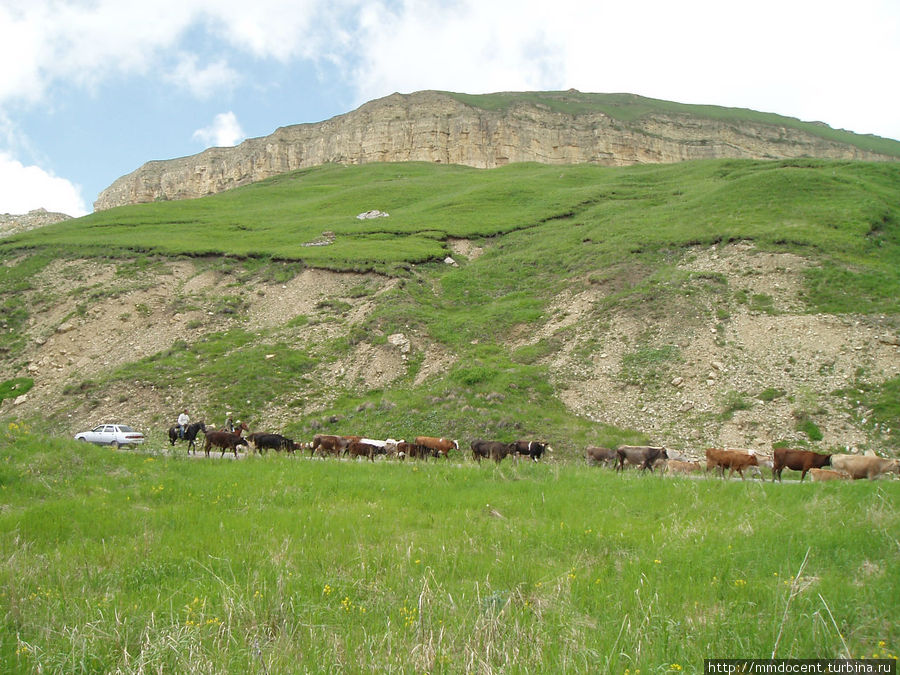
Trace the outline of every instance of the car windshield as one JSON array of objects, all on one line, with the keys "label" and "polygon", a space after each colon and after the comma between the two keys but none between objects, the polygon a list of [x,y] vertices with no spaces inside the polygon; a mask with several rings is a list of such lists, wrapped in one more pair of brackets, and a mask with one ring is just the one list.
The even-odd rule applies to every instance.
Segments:
[{"label": "car windshield", "polygon": [[123,432],[130,432],[134,431],[132,428],[126,425],[119,425],[119,430]]}]

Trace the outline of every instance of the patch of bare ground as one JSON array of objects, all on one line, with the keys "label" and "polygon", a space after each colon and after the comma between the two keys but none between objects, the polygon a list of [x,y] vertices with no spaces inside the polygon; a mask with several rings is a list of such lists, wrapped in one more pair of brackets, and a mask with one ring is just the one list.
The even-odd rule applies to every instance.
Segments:
[{"label": "patch of bare ground", "polygon": [[[517,332],[512,347],[550,340],[554,350],[544,359],[560,398],[571,411],[597,421],[641,431],[651,440],[697,458],[709,446],[746,447],[768,452],[775,441],[797,442],[806,439],[797,428],[797,414],[809,414],[825,435],[818,447],[871,448],[870,440],[850,412],[855,402],[835,396],[834,391],[849,388],[861,372],[872,383],[900,375],[898,317],[807,315],[799,297],[807,261],[795,255],[759,251],[744,242],[688,251],[679,265],[685,276],[714,289],[695,293],[674,289],[661,307],[617,302],[610,311],[608,299],[639,281],[643,272],[606,270],[559,294],[547,310],[542,325]],[[240,278],[233,273],[208,269],[202,262],[181,260],[124,275],[114,263],[62,261],[49,266],[32,298],[38,305],[27,328],[28,348],[8,377],[31,376],[36,383],[23,402],[4,401],[0,415],[54,417],[62,430],[73,432],[93,423],[116,420],[163,428],[181,407],[201,415],[209,403],[202,382],[183,382],[161,390],[139,381],[116,390],[64,396],[63,389],[137,360],[166,349],[179,339],[189,343],[233,327],[267,334],[264,339],[285,341],[314,355],[367,320],[381,297],[399,282],[377,275],[306,270],[284,283]],[[448,370],[458,357],[414,330],[394,336],[363,336],[347,357],[322,359],[310,377],[317,389],[288,402],[277,398],[251,424],[278,430],[298,417],[323,411],[342,386],[370,389],[386,388],[408,372],[410,359],[420,359],[414,387]],[[455,255],[473,258],[482,252],[465,239],[450,242]],[[648,366],[634,365],[634,356],[643,352],[659,358]],[[221,426],[226,411],[215,411],[216,418],[204,420]]]},{"label": "patch of bare ground", "polygon": [[[348,326],[365,320],[379,294],[391,288],[397,281],[378,276],[306,270],[287,282],[236,281],[234,275],[204,268],[188,260],[163,264],[138,280],[117,274],[115,263],[68,261],[51,264],[36,293],[45,299],[41,311],[34,312],[26,333],[30,341],[17,376],[30,376],[36,383],[23,402],[5,401],[1,412],[24,416],[53,414],[72,430],[103,421],[144,421],[155,425],[167,422],[179,409],[204,410],[206,401],[201,382],[184,382],[163,392],[138,381],[117,391],[92,392],[89,400],[80,395],[65,396],[62,391],[92,378],[93,373],[103,373],[164,350],[180,339],[191,344],[213,333],[236,327],[252,332],[283,327],[296,317],[304,315],[310,322],[302,328],[284,329],[285,336],[307,349],[341,334]],[[352,357],[336,364],[322,364],[319,374],[332,383],[359,381],[368,387],[383,386],[405,371],[404,359],[395,347],[360,344]],[[106,287],[108,295],[83,302],[84,310],[76,311],[81,289]],[[246,312],[222,311],[222,298],[239,298]],[[329,303],[338,297],[346,304],[344,315],[336,319]],[[289,411],[273,409],[270,415],[283,421]],[[218,425],[225,421],[221,420],[205,420]]]},{"label": "patch of bare ground", "polygon": [[484,251],[483,247],[475,245],[471,240],[463,238],[448,238],[448,244],[454,256],[463,257],[471,261],[476,259],[482,255]]},{"label": "patch of bare ground", "polygon": [[[809,413],[824,434],[821,447],[857,448],[868,441],[847,410],[853,403],[834,396],[836,390],[849,388],[860,371],[873,382],[900,375],[900,349],[883,336],[896,334],[896,317],[858,317],[806,314],[799,298],[806,261],[798,256],[757,251],[748,243],[739,243],[689,252],[680,265],[685,271],[721,275],[729,293],[728,311],[723,314],[720,304],[693,309],[692,317],[674,311],[661,319],[649,319],[631,310],[602,315],[596,311],[606,296],[603,285],[562,294],[547,313],[550,319],[528,342],[558,336],[563,347],[547,359],[561,399],[573,411],[599,421],[644,432],[654,442],[677,448],[698,458],[706,447],[747,447],[769,452],[775,441],[795,442],[807,439],[796,427],[797,414]],[[660,363],[657,375],[638,382],[626,376],[627,357],[639,349],[667,349],[675,356]],[[753,308],[754,296],[766,304],[763,310]]]}]

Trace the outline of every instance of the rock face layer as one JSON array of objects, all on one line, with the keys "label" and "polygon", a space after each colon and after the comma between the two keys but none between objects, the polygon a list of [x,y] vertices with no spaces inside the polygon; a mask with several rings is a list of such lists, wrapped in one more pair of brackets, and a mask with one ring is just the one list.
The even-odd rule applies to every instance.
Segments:
[{"label": "rock face layer", "polygon": [[[898,158],[864,150],[792,126],[675,112],[650,112],[624,121],[588,105],[543,105],[539,96],[524,96],[494,110],[467,104],[464,98],[441,92],[425,91],[407,95],[395,94],[365,104],[354,111],[319,123],[281,127],[269,136],[247,140],[235,147],[209,149],[196,155],[170,160],[152,161],[116,181],[99,195],[94,210],[102,210],[125,204],[201,197],[306,167],[330,163],[361,164],[375,162],[423,161],[492,168],[515,162],[535,162],[555,164],[591,163],[610,166],[721,158],[786,159],[800,157],[878,161]],[[578,104],[581,94],[572,91],[570,98]]]}]

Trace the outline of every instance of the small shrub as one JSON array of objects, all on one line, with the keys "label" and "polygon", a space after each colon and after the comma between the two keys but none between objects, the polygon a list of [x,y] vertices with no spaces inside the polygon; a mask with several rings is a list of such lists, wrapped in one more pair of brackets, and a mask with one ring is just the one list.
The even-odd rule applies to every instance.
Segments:
[{"label": "small shrub", "polygon": [[20,377],[4,381],[0,385],[0,403],[5,399],[18,397],[26,393],[32,388],[34,383],[33,379],[24,377]]},{"label": "small shrub", "polygon": [[77,395],[86,393],[96,389],[98,385],[95,381],[88,379],[76,384],[68,384],[64,386],[62,391],[63,395]]},{"label": "small shrub", "polygon": [[668,345],[658,348],[643,348],[624,355],[622,359],[621,376],[626,382],[633,384],[646,384],[655,382],[662,378],[668,371],[672,363],[680,361],[682,357],[678,348],[673,345]]},{"label": "small shrub", "polygon": [[722,413],[720,413],[720,420],[725,421],[730,420],[736,411],[743,410],[747,410],[752,407],[752,403],[746,398],[744,394],[736,391],[728,391],[725,396]]},{"label": "small shrub", "polygon": [[823,438],[823,433],[815,423],[814,421],[808,418],[802,419],[804,420],[799,421],[797,426],[798,430],[806,434],[809,439],[814,442],[821,441]]},{"label": "small shrub", "polygon": [[760,392],[757,396],[758,399],[765,402],[770,402],[776,399],[784,396],[786,392],[783,390],[771,387],[769,387]]},{"label": "small shrub", "polygon": [[239,314],[246,308],[246,302],[239,296],[235,296],[224,296],[218,299],[213,310],[215,314],[234,315]]},{"label": "small shrub", "polygon": [[766,313],[774,313],[774,302],[772,297],[767,294],[753,294],[750,298],[750,310]]},{"label": "small shrub", "polygon": [[318,302],[316,305],[316,309],[325,310],[330,310],[336,314],[340,315],[344,315],[353,307],[347,302],[334,299],[330,299]]},{"label": "small shrub", "polygon": [[494,379],[497,373],[494,369],[486,366],[473,366],[469,367],[464,367],[456,369],[452,374],[452,379],[464,386],[473,386],[489,382]]}]

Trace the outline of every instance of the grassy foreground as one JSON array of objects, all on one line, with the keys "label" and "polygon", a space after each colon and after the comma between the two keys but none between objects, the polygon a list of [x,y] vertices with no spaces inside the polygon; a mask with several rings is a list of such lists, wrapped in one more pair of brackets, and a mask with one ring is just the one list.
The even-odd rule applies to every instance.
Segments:
[{"label": "grassy foreground", "polygon": [[238,461],[191,459],[110,450],[36,436],[13,424],[0,431],[0,659],[4,672],[128,673],[459,672],[654,672],[702,670],[704,657],[804,657],[896,655],[900,650],[900,514],[900,481],[810,484],[670,479],[568,464],[477,465],[458,456],[449,464],[323,461],[270,455]]}]

